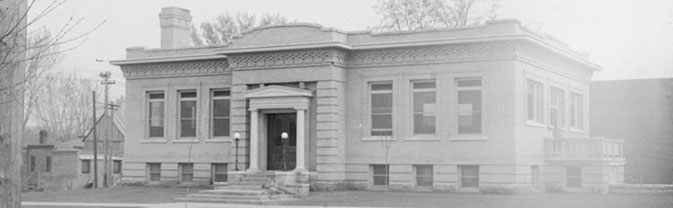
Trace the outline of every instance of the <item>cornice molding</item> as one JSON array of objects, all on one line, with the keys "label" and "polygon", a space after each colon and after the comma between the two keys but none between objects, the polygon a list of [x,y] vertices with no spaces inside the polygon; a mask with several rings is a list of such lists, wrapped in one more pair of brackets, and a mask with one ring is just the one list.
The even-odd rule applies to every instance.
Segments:
[{"label": "cornice molding", "polygon": [[216,75],[230,73],[227,60],[222,59],[220,60],[192,61],[186,62],[171,62],[163,63],[139,64],[121,65],[121,69],[126,79],[149,78],[161,77],[180,76]]},{"label": "cornice molding", "polygon": [[337,49],[311,49],[313,50],[284,51],[269,53],[234,54],[228,55],[229,64],[233,71],[238,70],[263,69],[274,68],[293,67],[310,66],[330,64],[345,67],[347,54],[345,51]]}]

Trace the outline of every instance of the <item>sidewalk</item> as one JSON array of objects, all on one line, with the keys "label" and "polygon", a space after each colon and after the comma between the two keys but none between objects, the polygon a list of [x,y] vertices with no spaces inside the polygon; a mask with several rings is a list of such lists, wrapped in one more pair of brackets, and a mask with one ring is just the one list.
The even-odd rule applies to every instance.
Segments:
[{"label": "sidewalk", "polygon": [[[82,203],[60,202],[22,202],[22,207],[33,207],[37,208],[44,207],[71,207],[75,208],[79,207],[94,208],[92,207],[117,208],[287,208],[291,207],[312,208],[323,208],[326,206],[304,206],[294,205],[290,206],[286,205],[254,205],[232,204],[220,204],[198,203],[186,203],[182,202],[178,203],[159,203],[155,204],[141,203]],[[337,207],[329,206],[333,208],[359,208],[357,207]]]}]

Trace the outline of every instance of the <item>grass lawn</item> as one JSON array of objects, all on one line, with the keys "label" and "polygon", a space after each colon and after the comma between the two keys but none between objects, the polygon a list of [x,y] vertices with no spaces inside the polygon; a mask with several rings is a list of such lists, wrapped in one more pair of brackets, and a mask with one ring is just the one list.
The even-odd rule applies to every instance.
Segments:
[{"label": "grass lawn", "polygon": [[287,205],[339,206],[404,207],[455,207],[466,208],[487,207],[510,208],[577,208],[581,207],[594,208],[629,208],[633,207],[662,208],[673,208],[673,193],[645,194],[610,194],[606,195],[598,194],[563,193],[555,194],[511,195],[454,194],[438,193],[412,193],[390,192],[372,192],[350,191],[348,192],[312,192],[307,199],[287,203]]},{"label": "grass lawn", "polygon": [[[308,198],[287,203],[285,205],[339,206],[400,207],[457,207],[466,208],[487,207],[510,208],[577,208],[581,207],[594,208],[628,208],[632,207],[663,208],[673,208],[673,193],[641,194],[595,194],[559,193],[524,195],[493,195],[471,194],[423,193],[381,192],[344,191],[342,192],[311,192]],[[174,198],[184,196],[189,193],[196,193],[201,189],[149,187],[114,187],[116,188],[79,190],[73,191],[51,192],[26,192],[22,194],[22,201],[43,202],[82,202],[105,203],[171,203]]]},{"label": "grass lawn", "polygon": [[179,197],[184,196],[189,193],[195,193],[203,189],[173,188],[151,187],[116,187],[112,188],[86,189],[69,191],[49,192],[23,192],[21,196],[23,201],[40,202],[76,202],[99,203],[168,203],[173,202],[173,199]]}]

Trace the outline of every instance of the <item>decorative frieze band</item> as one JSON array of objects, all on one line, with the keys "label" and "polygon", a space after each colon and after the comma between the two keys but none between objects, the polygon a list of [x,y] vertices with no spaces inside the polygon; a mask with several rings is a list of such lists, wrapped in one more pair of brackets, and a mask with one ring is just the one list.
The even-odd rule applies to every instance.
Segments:
[{"label": "decorative frieze band", "polygon": [[222,74],[230,71],[228,62],[224,59],[220,60],[195,61],[183,62],[154,63],[150,64],[141,64],[125,65],[120,68],[124,74],[125,78],[129,79],[138,78],[161,77],[170,76],[188,76],[201,75]]},{"label": "decorative frieze band", "polygon": [[315,65],[332,64],[344,67],[347,55],[345,51],[334,49],[319,49],[317,50],[287,51],[280,52],[266,53],[236,54],[228,55],[230,65],[233,70],[260,69],[285,67],[308,66]]},{"label": "decorative frieze band", "polygon": [[436,63],[465,60],[501,58],[504,57],[514,57],[516,54],[514,44],[506,43],[480,43],[476,44],[449,45],[445,46],[432,46],[409,48],[386,49],[362,51],[356,51],[349,54],[348,61],[348,67],[354,67],[412,64],[423,63]]}]

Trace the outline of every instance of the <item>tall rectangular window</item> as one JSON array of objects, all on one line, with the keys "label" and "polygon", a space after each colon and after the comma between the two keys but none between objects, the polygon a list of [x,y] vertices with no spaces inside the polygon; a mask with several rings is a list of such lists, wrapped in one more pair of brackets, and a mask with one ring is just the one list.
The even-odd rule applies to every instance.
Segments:
[{"label": "tall rectangular window", "polygon": [[570,126],[574,128],[581,129],[583,129],[583,101],[583,97],[581,94],[572,92],[574,93],[571,93],[571,97],[570,114],[571,118],[570,119]]},{"label": "tall rectangular window", "polygon": [[193,163],[181,163],[179,164],[180,172],[180,181],[181,183],[185,183],[192,182],[193,180]]},{"label": "tall rectangular window", "polygon": [[552,127],[557,128],[564,127],[565,123],[565,92],[563,89],[555,87],[550,87],[550,91],[549,114],[549,122]]},{"label": "tall rectangular window", "polygon": [[81,160],[81,173],[85,174],[89,174],[91,170],[91,160],[88,160],[85,159]]},{"label": "tall rectangular window", "polygon": [[148,115],[149,131],[149,138],[158,137],[164,137],[164,92],[152,92],[148,93],[149,117]]},{"label": "tall rectangular window", "polygon": [[389,183],[389,165],[371,165],[372,169],[373,177],[373,185],[382,185],[387,186]]},{"label": "tall rectangular window", "polygon": [[30,170],[31,172],[35,171],[36,165],[36,157],[34,156],[30,156]]},{"label": "tall rectangular window", "polygon": [[392,122],[393,90],[392,92],[393,87],[392,83],[370,83],[371,107],[371,135],[374,136],[392,135]]},{"label": "tall rectangular window", "polygon": [[118,174],[121,173],[122,163],[122,161],[120,160],[114,160],[113,163],[113,172],[114,174]]},{"label": "tall rectangular window", "polygon": [[582,179],[581,177],[582,173],[580,172],[582,172],[580,167],[567,167],[567,187],[571,187],[576,188],[581,187]]},{"label": "tall rectangular window", "polygon": [[147,164],[148,168],[148,178],[150,182],[155,182],[160,181],[161,175],[161,163],[149,163]]},{"label": "tall rectangular window", "polygon": [[531,173],[532,177],[531,178],[531,182],[533,186],[537,186],[539,184],[540,176],[539,170],[539,166],[535,165],[533,166],[531,166]]},{"label": "tall rectangular window", "polygon": [[414,134],[435,134],[436,124],[435,126],[436,118],[436,85],[434,80],[427,80],[423,81],[416,81],[412,82],[413,92],[413,108]]},{"label": "tall rectangular window", "polygon": [[542,113],[543,113],[544,106],[543,97],[544,99],[543,92],[543,87],[542,83],[531,80],[527,80],[527,119],[530,121],[534,121],[539,123],[543,123],[544,118]]},{"label": "tall rectangular window", "polygon": [[52,161],[50,160],[53,159],[49,156],[47,156],[46,159],[45,168],[45,172],[51,172]]},{"label": "tall rectangular window", "polygon": [[459,165],[460,175],[461,187],[478,187],[479,185],[479,166],[475,165],[461,165],[460,167]]},{"label": "tall rectangular window", "polygon": [[228,170],[228,165],[224,163],[213,163],[212,166],[212,179],[210,179],[214,182],[227,182],[228,178],[227,172]]},{"label": "tall rectangular window", "polygon": [[224,136],[229,136],[230,128],[230,91],[226,90],[213,90],[211,96],[212,96],[211,125],[211,133],[213,137]]},{"label": "tall rectangular window", "polygon": [[196,124],[197,120],[196,118],[197,112],[197,92],[193,91],[180,91],[179,94],[179,123],[180,137],[196,137]]},{"label": "tall rectangular window", "polygon": [[456,79],[457,86],[458,108],[457,110],[458,114],[458,134],[478,134],[482,132],[482,87],[481,78],[475,77],[477,78],[460,78]]},{"label": "tall rectangular window", "polygon": [[416,183],[417,186],[424,186],[431,187],[433,184],[433,166],[431,165],[414,165],[415,169]]}]

